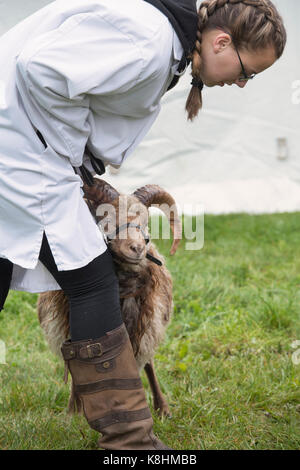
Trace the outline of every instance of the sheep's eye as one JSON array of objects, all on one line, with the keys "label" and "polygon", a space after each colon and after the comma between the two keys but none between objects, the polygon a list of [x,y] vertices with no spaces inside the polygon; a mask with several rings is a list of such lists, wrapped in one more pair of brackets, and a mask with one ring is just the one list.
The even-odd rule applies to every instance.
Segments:
[{"label": "sheep's eye", "polygon": [[150,238],[148,237],[149,236],[145,237],[145,242],[147,245],[150,241]]}]

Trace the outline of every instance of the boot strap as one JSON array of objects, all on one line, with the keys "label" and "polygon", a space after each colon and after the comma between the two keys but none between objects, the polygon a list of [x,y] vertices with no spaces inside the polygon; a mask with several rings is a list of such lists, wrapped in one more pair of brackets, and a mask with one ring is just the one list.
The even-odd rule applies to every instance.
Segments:
[{"label": "boot strap", "polygon": [[96,343],[81,345],[70,342],[70,343],[64,345],[62,350],[63,356],[65,360],[69,360],[77,358],[78,359],[91,359],[97,357],[101,357],[103,353],[103,349],[100,343]]},{"label": "boot strap", "polygon": [[113,332],[113,334],[108,334],[98,339],[92,340],[86,340],[75,342],[68,341],[64,342],[61,349],[64,360],[79,359],[91,359],[98,358],[109,352],[113,353],[115,351],[119,353],[120,352],[120,348],[128,339],[128,334],[123,323],[118,329]]},{"label": "boot strap", "polygon": [[148,407],[139,410],[129,411],[118,411],[112,412],[102,417],[92,421],[88,421],[91,428],[97,431],[101,431],[104,428],[111,425],[119,423],[128,423],[147,419],[152,418],[151,413]]},{"label": "boot strap", "polygon": [[80,395],[83,394],[87,394],[105,390],[130,390],[144,388],[140,377],[135,378],[125,379],[106,379],[86,384],[80,384],[74,385],[74,389],[76,393]]}]

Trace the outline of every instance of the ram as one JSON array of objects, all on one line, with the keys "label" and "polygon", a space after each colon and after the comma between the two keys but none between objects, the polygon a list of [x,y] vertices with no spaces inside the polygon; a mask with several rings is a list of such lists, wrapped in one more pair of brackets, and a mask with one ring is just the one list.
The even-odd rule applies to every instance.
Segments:
[{"label": "ram", "polygon": [[[171,195],[157,185],[147,185],[140,188],[130,195],[122,195],[108,183],[95,177],[93,186],[83,185],[85,199],[107,241],[108,247],[113,257],[120,290],[120,302],[123,319],[129,335],[140,373],[144,367],[153,395],[153,406],[160,416],[170,416],[170,411],[167,402],[161,391],[154,369],[154,357],[156,349],[162,341],[173,310],[172,285],[172,278],[164,263],[164,259],[150,240],[148,232],[149,208],[152,204],[158,205],[168,218],[173,236],[173,240],[170,254],[174,254],[180,241],[182,229],[175,202]],[[69,336],[69,310],[68,299],[62,290],[41,293],[37,304],[39,321],[52,351],[61,357],[61,345]],[[68,408],[70,412],[81,411],[81,400],[77,397],[72,383],[71,393]]]}]

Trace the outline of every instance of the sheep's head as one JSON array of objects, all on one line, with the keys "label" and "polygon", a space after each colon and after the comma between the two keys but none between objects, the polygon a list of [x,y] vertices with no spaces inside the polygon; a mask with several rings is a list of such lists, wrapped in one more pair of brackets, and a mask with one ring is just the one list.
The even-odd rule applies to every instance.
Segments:
[{"label": "sheep's head", "polygon": [[153,204],[159,205],[159,208],[167,215],[173,235],[173,241],[170,253],[174,255],[181,238],[181,222],[178,216],[175,201],[167,192],[157,185],[147,185],[138,189],[132,195],[125,195],[119,194],[109,183],[95,177],[93,186],[91,187],[84,185],[83,189],[86,197],[92,205],[98,223],[100,223],[103,230],[109,240],[111,249],[115,255],[128,263],[135,264],[139,263],[146,256],[149,246],[148,217],[148,208]]}]

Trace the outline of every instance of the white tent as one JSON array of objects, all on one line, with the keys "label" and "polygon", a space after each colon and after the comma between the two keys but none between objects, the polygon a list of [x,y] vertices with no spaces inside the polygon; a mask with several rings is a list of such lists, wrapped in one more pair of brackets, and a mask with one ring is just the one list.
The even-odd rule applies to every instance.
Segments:
[{"label": "white tent", "polygon": [[[236,86],[231,87],[204,89],[203,94],[204,108],[199,117],[192,123],[187,122],[184,107],[191,80],[189,72],[184,75],[177,86],[165,95],[162,101],[162,110],[157,120],[145,139],[117,171],[110,169],[104,177],[119,190],[127,193],[145,184],[153,183],[161,185],[174,196],[181,210],[197,213],[203,204],[205,213],[223,213],[238,212],[261,213],[299,211],[300,207],[300,38],[297,31],[300,18],[300,0],[274,0],[285,21],[288,34],[288,44],[283,57],[272,67],[258,76],[243,89]],[[1,34],[18,21],[49,2],[40,0],[5,0],[0,2]]]}]

